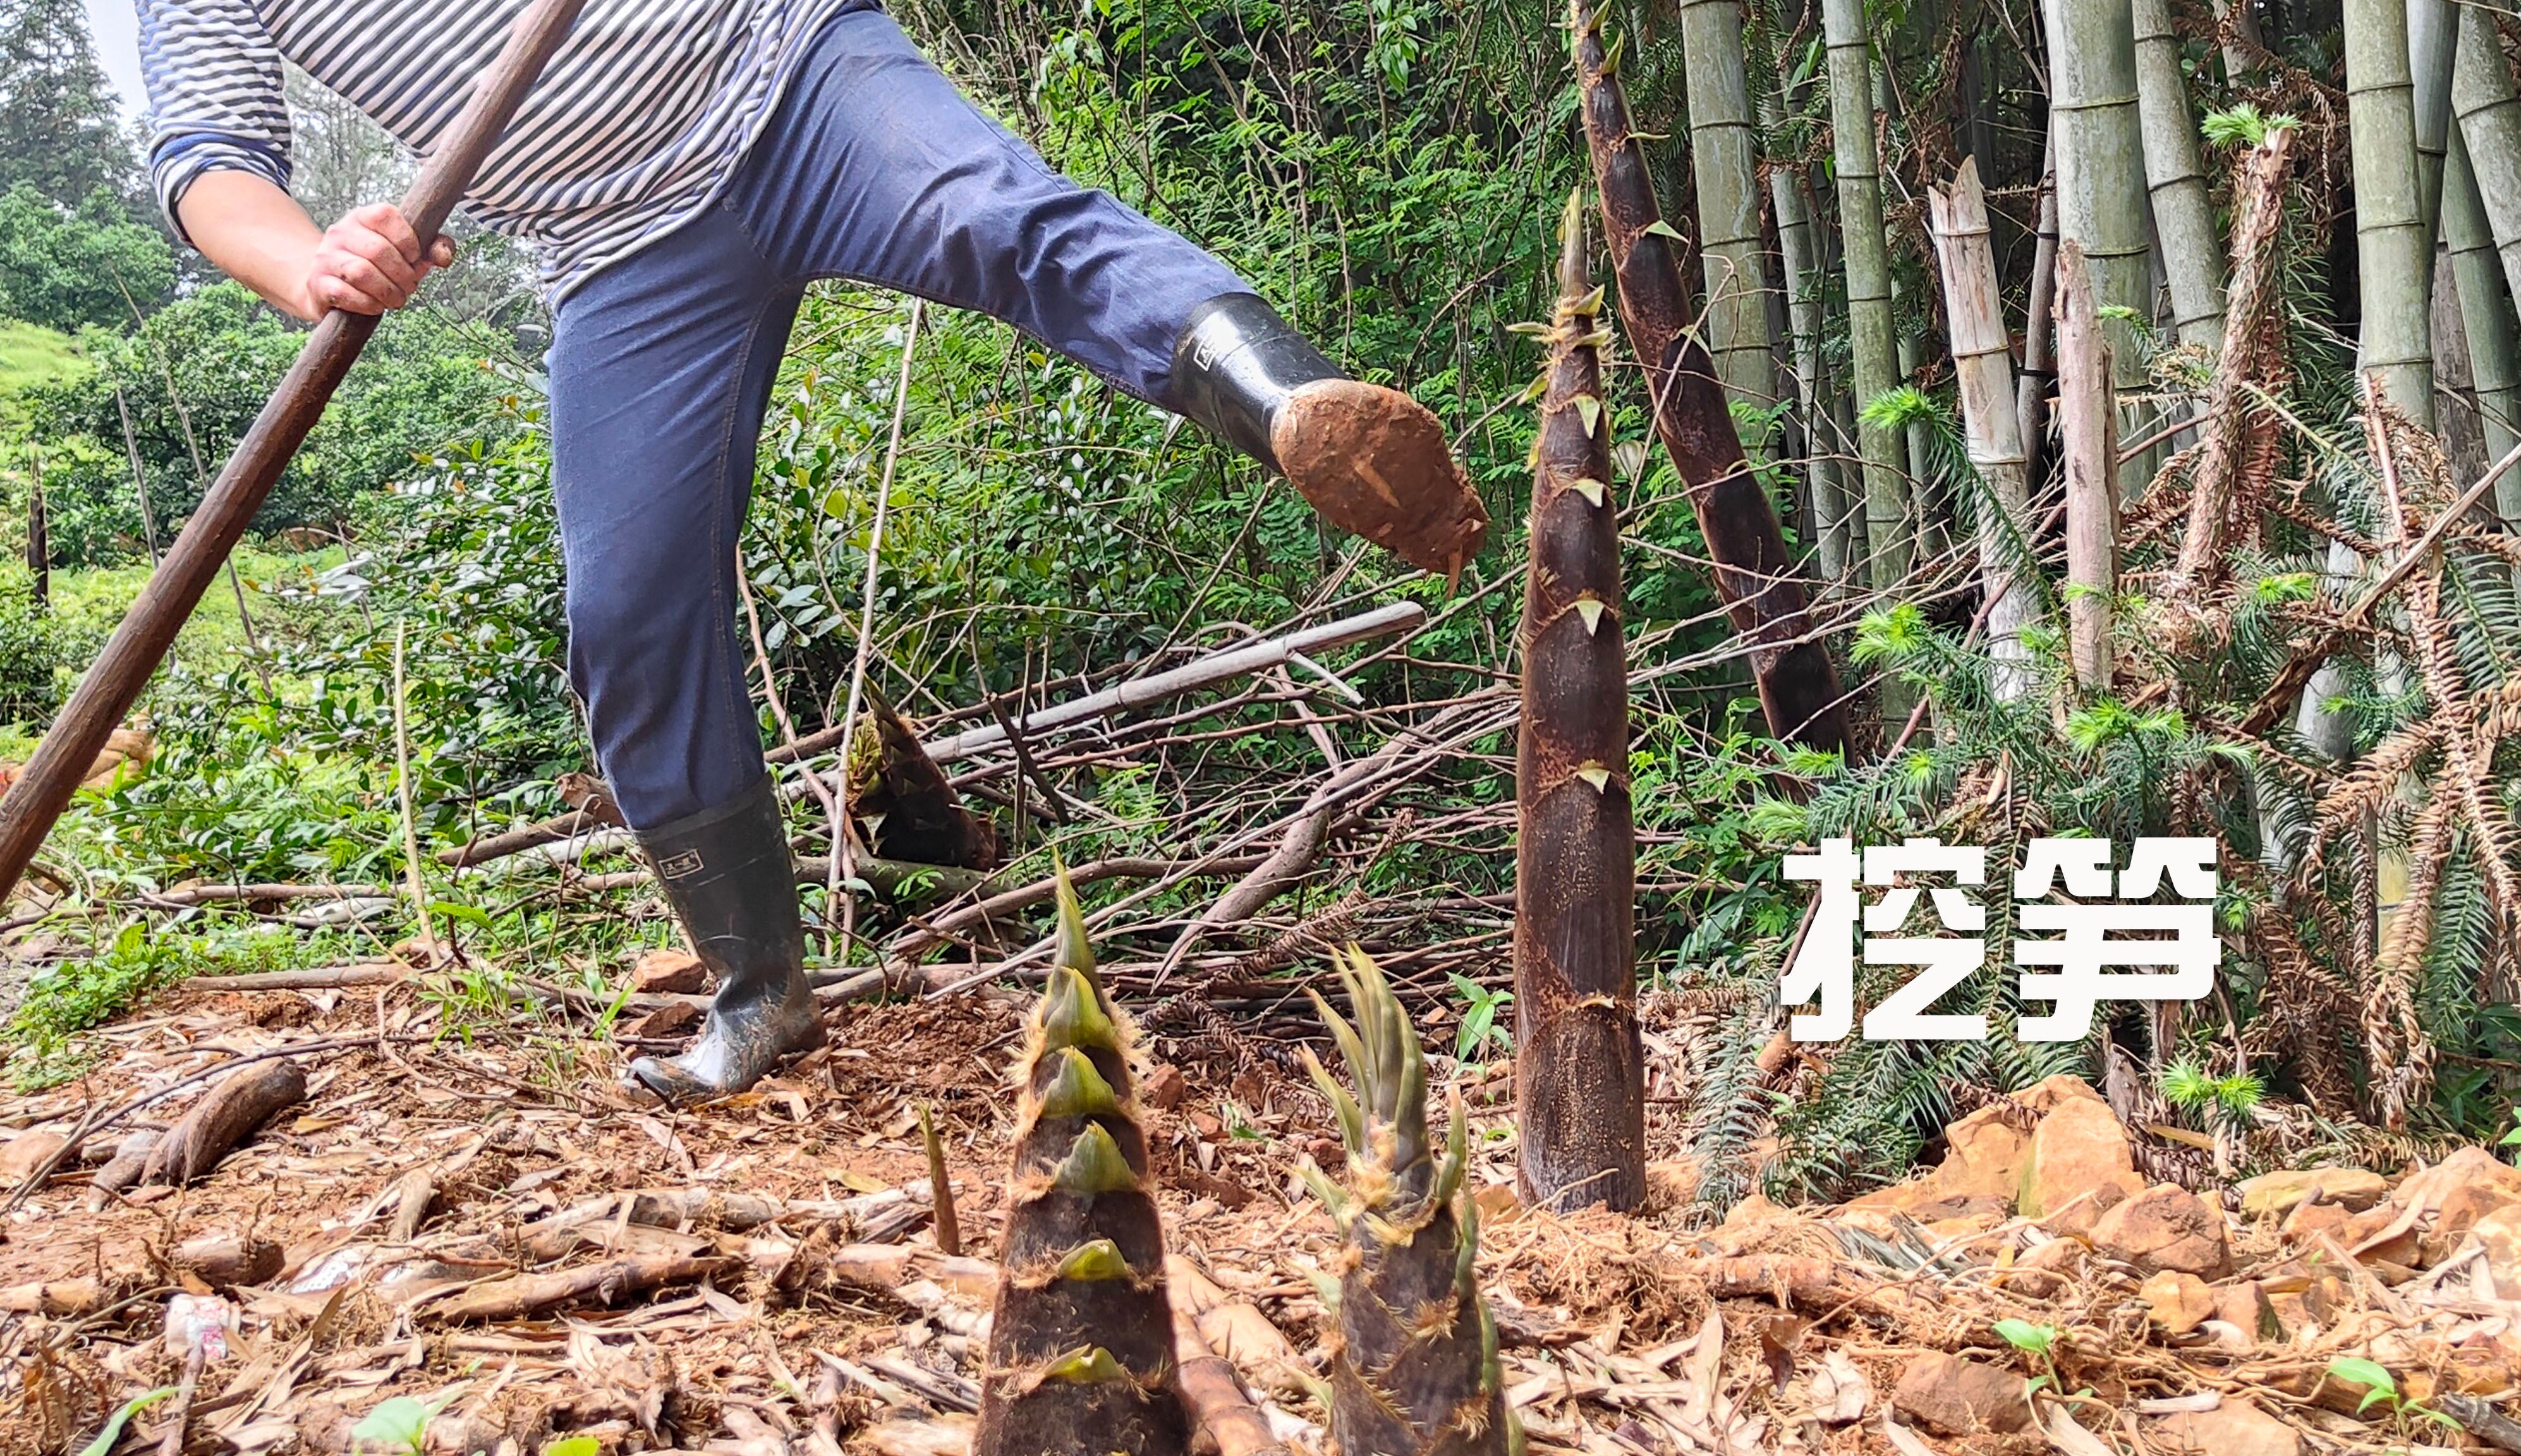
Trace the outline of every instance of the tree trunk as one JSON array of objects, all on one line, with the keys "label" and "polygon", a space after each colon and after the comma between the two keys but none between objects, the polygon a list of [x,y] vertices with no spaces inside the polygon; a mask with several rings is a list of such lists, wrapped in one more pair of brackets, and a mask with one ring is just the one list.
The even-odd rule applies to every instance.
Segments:
[{"label": "tree trunk", "polygon": [[2056,291],[2059,389],[2058,401],[2065,480],[2070,657],[2078,681],[2088,695],[2109,693],[2114,673],[2113,612],[2117,572],[2116,412],[2113,397],[2111,347],[2097,316],[2098,300],[2081,248],[2070,239],[2061,244]]},{"label": "tree trunk", "polygon": [[[1815,521],[1820,572],[1825,583],[1843,583],[1856,555],[1851,540],[1851,505],[1843,488],[1836,458],[1824,442],[1828,432],[1820,398],[1822,319],[1811,221],[1793,167],[1775,164],[1768,172],[1772,207],[1776,216],[1789,323],[1797,411],[1806,424],[1806,479]],[[1763,120],[1771,130],[1782,123],[1783,113],[1775,94],[1767,93],[1761,100]]]},{"label": "tree trunk", "polygon": [[1629,130],[1626,98],[1588,0],[1570,0],[1582,118],[1619,285],[1620,309],[1634,356],[1644,362],[1656,429],[1682,480],[1715,567],[1715,585],[1734,627],[1751,645],[1750,665],[1771,734],[1816,747],[1843,748],[1848,744],[1847,716],[1835,666],[1810,623],[1807,595],[1783,537],[1773,504],[1747,463],[1712,361],[1685,327],[1692,314],[1680,268],[1679,235],[1663,220],[1641,145]]},{"label": "tree trunk", "polygon": [[1681,0],[1679,23],[1685,58],[1692,174],[1697,196],[1701,261],[1705,279],[1706,330],[1719,378],[1730,399],[1765,407],[1778,399],[1767,314],[1769,286],[1761,230],[1757,129],[1748,91],[1742,8],[1738,0]]},{"label": "tree trunk", "polygon": [[2359,369],[2376,378],[2390,404],[2428,429],[2433,421],[2429,294],[2431,239],[2422,219],[2408,45],[2407,0],[2344,0],[2343,23],[2357,235],[2360,297]]},{"label": "tree trunk", "polygon": [[[2468,346],[2468,360],[2484,434],[2484,453],[2491,463],[2521,442],[2521,348],[2516,348],[2516,325],[2462,136],[2455,131],[2449,138],[2441,218]],[[2508,529],[2521,529],[2521,471],[2507,472],[2495,488],[2498,514]]]},{"label": "tree trunk", "polygon": [[1610,493],[1610,416],[1601,399],[1601,291],[1590,286],[1580,194],[1569,202],[1536,445],[1527,591],[1521,630],[1524,678],[1518,740],[1515,965],[1521,1181],[1526,1201],[1536,1205],[1632,1209],[1644,1195],[1642,1049],[1634,1011],[1633,931],[1634,841],[1627,767],[1627,712],[1618,523]]},{"label": "tree trunk", "polygon": [[[1871,84],[1871,55],[1861,0],[1821,0],[1848,304],[1854,395],[1858,409],[1898,384],[1890,271]],[[1857,438],[1863,473],[1869,580],[1878,591],[1897,591],[1914,566],[1916,515],[1904,464],[1905,445],[1900,432],[1864,422],[1859,413]]]},{"label": "tree trunk", "polygon": [[2131,0],[2144,159],[2156,230],[2170,288],[2177,341],[2206,350],[2210,356],[2221,347],[2224,316],[2223,258],[2200,156],[2198,128],[2180,66],[2181,43],[2173,27],[2171,0]]},{"label": "tree trunk", "polygon": [[1020,1102],[1000,1260],[1002,1271],[987,1346],[973,1456],[1031,1456],[1043,1452],[1124,1450],[1149,1456],[1175,1456],[1189,1446],[1182,1414],[1169,1388],[1173,1348],[1163,1234],[1127,1063],[1125,1025],[1099,983],[1076,894],[1062,873],[1057,963],[1031,1015],[1018,1069]]},{"label": "tree trunk", "polygon": [[1975,503],[1976,534],[1984,588],[1991,605],[1986,616],[1991,655],[1995,660],[1994,692],[2002,702],[2026,697],[2035,682],[2022,631],[2036,616],[2036,595],[2018,580],[2019,569],[2032,561],[2026,457],[2019,432],[2010,346],[1979,169],[1974,159],[1963,162],[1949,189],[1930,189],[1929,202],[1946,300],[1948,324],[1967,439],[1968,456],[1986,489]]},{"label": "tree trunk", "polygon": [[[2050,71],[2050,124],[2058,190],[2060,239],[2082,252],[2096,308],[2125,310],[2125,316],[2100,320],[2117,390],[2130,394],[2147,387],[2143,356],[2129,321],[2152,317],[2150,237],[2131,0],[2043,0]],[[2129,491],[2142,487],[2146,474],[2141,461],[2126,467],[2121,480]]]}]

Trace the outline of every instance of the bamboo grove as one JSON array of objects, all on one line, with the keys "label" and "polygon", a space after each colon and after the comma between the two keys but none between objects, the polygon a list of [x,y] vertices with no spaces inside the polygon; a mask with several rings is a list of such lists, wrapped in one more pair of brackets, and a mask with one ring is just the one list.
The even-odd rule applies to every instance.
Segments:
[{"label": "bamboo grove", "polygon": [[[2374,0],[1475,0],[1456,6],[1298,0],[1258,29],[1230,6],[1121,4],[1074,25],[1032,0],[925,0],[923,15],[1060,155],[1217,245],[1367,367],[1425,384],[1507,531],[1441,619],[1467,623],[1502,597],[1522,613],[1448,640],[1456,676],[1416,655],[1398,714],[1490,756],[1429,778],[1487,804],[1512,764],[1515,809],[1431,809],[1406,872],[1503,900],[1477,858],[1516,845],[1515,1006],[1526,1119],[1560,1129],[1523,1149],[1528,1192],[1627,1200],[1630,1135],[1693,1145],[1712,1206],[1753,1190],[1829,1195],[1892,1174],[1967,1099],[2070,1069],[2148,1083],[2190,1062],[2265,1085],[2264,1136],[2293,1143],[2433,1136],[2501,1116],[2521,1040],[2521,781],[2508,738],[2521,717],[2521,471],[2498,468],[2521,438],[2521,20],[2499,3]],[[2081,1042],[1785,1044],[1775,988],[1805,908],[1778,888],[1776,857],[1831,837],[1980,843],[1995,865],[2048,835],[2212,837],[2221,848],[2218,992],[2176,1009],[2115,1009]],[[1630,1004],[1679,1029],[1688,1075],[1673,1110],[1637,1121]],[[1978,975],[1937,1006],[2010,1024],[2021,1009],[2004,976]],[[1741,819],[1673,797],[1685,782],[1746,805]],[[2017,929],[1992,906],[1992,944]]]}]

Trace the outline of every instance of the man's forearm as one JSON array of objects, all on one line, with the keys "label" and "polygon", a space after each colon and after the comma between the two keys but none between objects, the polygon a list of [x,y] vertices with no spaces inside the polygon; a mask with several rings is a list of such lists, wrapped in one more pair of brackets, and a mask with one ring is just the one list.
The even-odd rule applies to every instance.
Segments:
[{"label": "man's forearm", "polygon": [[292,196],[263,178],[243,170],[205,172],[186,189],[176,206],[180,220],[197,247],[213,263],[280,310],[310,322],[326,311],[308,293],[313,259],[325,234]]},{"label": "man's forearm", "polygon": [[259,176],[237,170],[216,170],[196,177],[176,205],[186,232],[211,261],[279,309],[311,323],[333,308],[371,315],[404,305],[425,274],[453,260],[452,244],[440,237],[425,250],[407,220],[390,203],[356,207],[329,229],[320,228],[288,193]]}]

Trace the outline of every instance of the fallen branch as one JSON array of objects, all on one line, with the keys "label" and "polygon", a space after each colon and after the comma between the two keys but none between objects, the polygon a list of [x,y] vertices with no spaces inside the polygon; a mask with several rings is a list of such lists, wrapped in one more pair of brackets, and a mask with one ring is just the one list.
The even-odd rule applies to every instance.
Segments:
[{"label": "fallen branch", "polygon": [[281,1245],[264,1238],[214,1235],[188,1242],[174,1250],[165,1260],[172,1271],[191,1275],[221,1294],[239,1286],[263,1285],[280,1273],[286,1260]]},{"label": "fallen branch", "polygon": [[280,972],[234,975],[209,975],[190,977],[182,984],[182,989],[206,991],[298,991],[351,988],[392,983],[410,978],[413,968],[398,962],[373,962]]},{"label": "fallen branch", "polygon": [[1213,1441],[1220,1456],[1291,1456],[1291,1448],[1276,1438],[1266,1419],[1245,1393],[1232,1363],[1211,1351],[1187,1310],[1177,1300],[1172,1310],[1175,1350],[1176,1390],[1196,1442]]},{"label": "fallen branch", "polygon": [[2521,1424],[2500,1414],[2490,1401],[2473,1395],[2447,1391],[2436,1394],[2432,1403],[2455,1421],[2472,1435],[2500,1451],[2521,1453]]},{"label": "fallen branch", "polygon": [[2349,633],[2365,628],[2373,609],[2426,560],[2439,542],[2483,498],[2498,478],[2521,462],[2521,445],[2502,456],[2450,507],[2441,513],[2418,539],[2332,625],[2289,658],[2249,711],[2233,726],[2238,734],[2254,736],[2264,733],[2282,716],[2319,666],[2341,647]]},{"label": "fallen branch", "polygon": [[302,1057],[351,1046],[381,1046],[387,1042],[420,1041],[435,1032],[396,1031],[382,1035],[370,1030],[354,1036],[332,1036],[254,1053],[183,1076],[109,1111],[88,1113],[44,1161],[29,1171],[6,1203],[0,1203],[0,1215],[12,1214],[53,1176],[53,1170],[78,1154],[79,1145],[147,1106],[230,1070],[289,1057]]},{"label": "fallen branch", "polygon": [[[1056,880],[1045,878],[934,918],[888,949],[892,956],[903,960],[943,944],[962,932],[1053,899]],[[1263,856],[1249,855],[1210,860],[1138,857],[1117,857],[1089,862],[1069,872],[1071,884],[1081,886],[1117,879],[1160,879],[1179,875],[1220,876],[1249,873],[1264,864]]]},{"label": "fallen branch", "polygon": [[[207,1174],[232,1149],[281,1110],[305,1100],[305,1074],[291,1061],[278,1061],[232,1072],[212,1087],[183,1117],[157,1139],[135,1180],[141,1186],[181,1186]],[[124,1185],[107,1182],[108,1173],[100,1172],[95,1186],[118,1193]],[[117,1173],[121,1159],[108,1167]]]},{"label": "fallen branch", "polygon": [[412,1313],[439,1323],[464,1323],[522,1318],[594,1296],[607,1303],[620,1295],[707,1277],[733,1268],[737,1261],[724,1255],[659,1251],[604,1260],[556,1272],[509,1276],[461,1287],[439,1298],[435,1289],[416,1301]]},{"label": "fallen branch", "polygon": [[[1032,712],[1015,721],[1019,733],[1028,739],[1152,704],[1286,663],[1304,656],[1381,637],[1413,633],[1427,621],[1425,609],[1415,603],[1397,603],[1366,613],[1220,651],[1178,667],[1133,679],[1119,686]],[[1007,744],[1006,729],[992,722],[922,746],[931,759],[940,764],[957,761]],[[765,755],[774,763],[818,754],[842,744],[842,729],[830,728]]]}]

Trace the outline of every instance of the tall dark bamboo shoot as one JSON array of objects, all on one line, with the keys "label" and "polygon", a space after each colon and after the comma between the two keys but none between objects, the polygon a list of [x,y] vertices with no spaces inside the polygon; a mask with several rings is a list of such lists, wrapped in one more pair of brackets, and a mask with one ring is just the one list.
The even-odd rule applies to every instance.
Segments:
[{"label": "tall dark bamboo shoot", "polygon": [[1847,717],[1835,666],[1809,621],[1807,590],[1784,541],[1776,510],[1748,465],[1723,393],[1706,350],[1685,329],[1693,314],[1681,270],[1681,239],[1663,219],[1642,146],[1632,132],[1625,95],[1589,0],[1571,0],[1575,62],[1581,93],[1581,108],[1619,288],[1620,312],[1634,355],[1645,364],[1657,432],[1682,480],[1715,567],[1715,584],[1736,631],[1751,641],[1750,664],[1770,732],[1819,748],[1840,748],[1848,742]]},{"label": "tall dark bamboo shoot", "polygon": [[1316,994],[1315,1003],[1347,1062],[1357,1091],[1352,1096],[1306,1052],[1308,1069],[1339,1119],[1348,1166],[1346,1186],[1337,1188],[1307,1163],[1306,1176],[1344,1233],[1337,1287],[1322,1290],[1326,1313],[1337,1325],[1330,1339],[1332,1435],[1343,1456],[1519,1456],[1524,1442],[1505,1398],[1494,1327],[1476,1285],[1477,1206],[1462,1189],[1468,1143],[1459,1102],[1454,1103],[1442,1165],[1427,1130],[1427,1073],[1415,1031],[1373,962],[1352,948],[1338,966],[1355,1019],[1352,1026]]},{"label": "tall dark bamboo shoot", "polygon": [[1177,1456],[1188,1447],[1184,1418],[1171,1390],[1174,1342],[1165,1272],[1164,1239],[1128,1069],[1130,1028],[1098,982],[1078,902],[1062,872],[1058,888],[1060,919],[1057,963],[1034,1010],[1017,1074],[1021,1090],[999,1289],[989,1338],[974,1456],[1011,1456],[1125,1451],[1144,1456]]},{"label": "tall dark bamboo shoot", "polygon": [[1535,461],[1529,576],[1521,632],[1524,669],[1518,751],[1517,916],[1514,945],[1520,1182],[1527,1203],[1633,1208],[1644,1194],[1642,1051],[1634,1011],[1633,930],[1634,842],[1627,762],[1627,679],[1616,501],[1610,496],[1610,419],[1601,397],[1602,289],[1591,285],[1580,195],[1569,199]]}]

